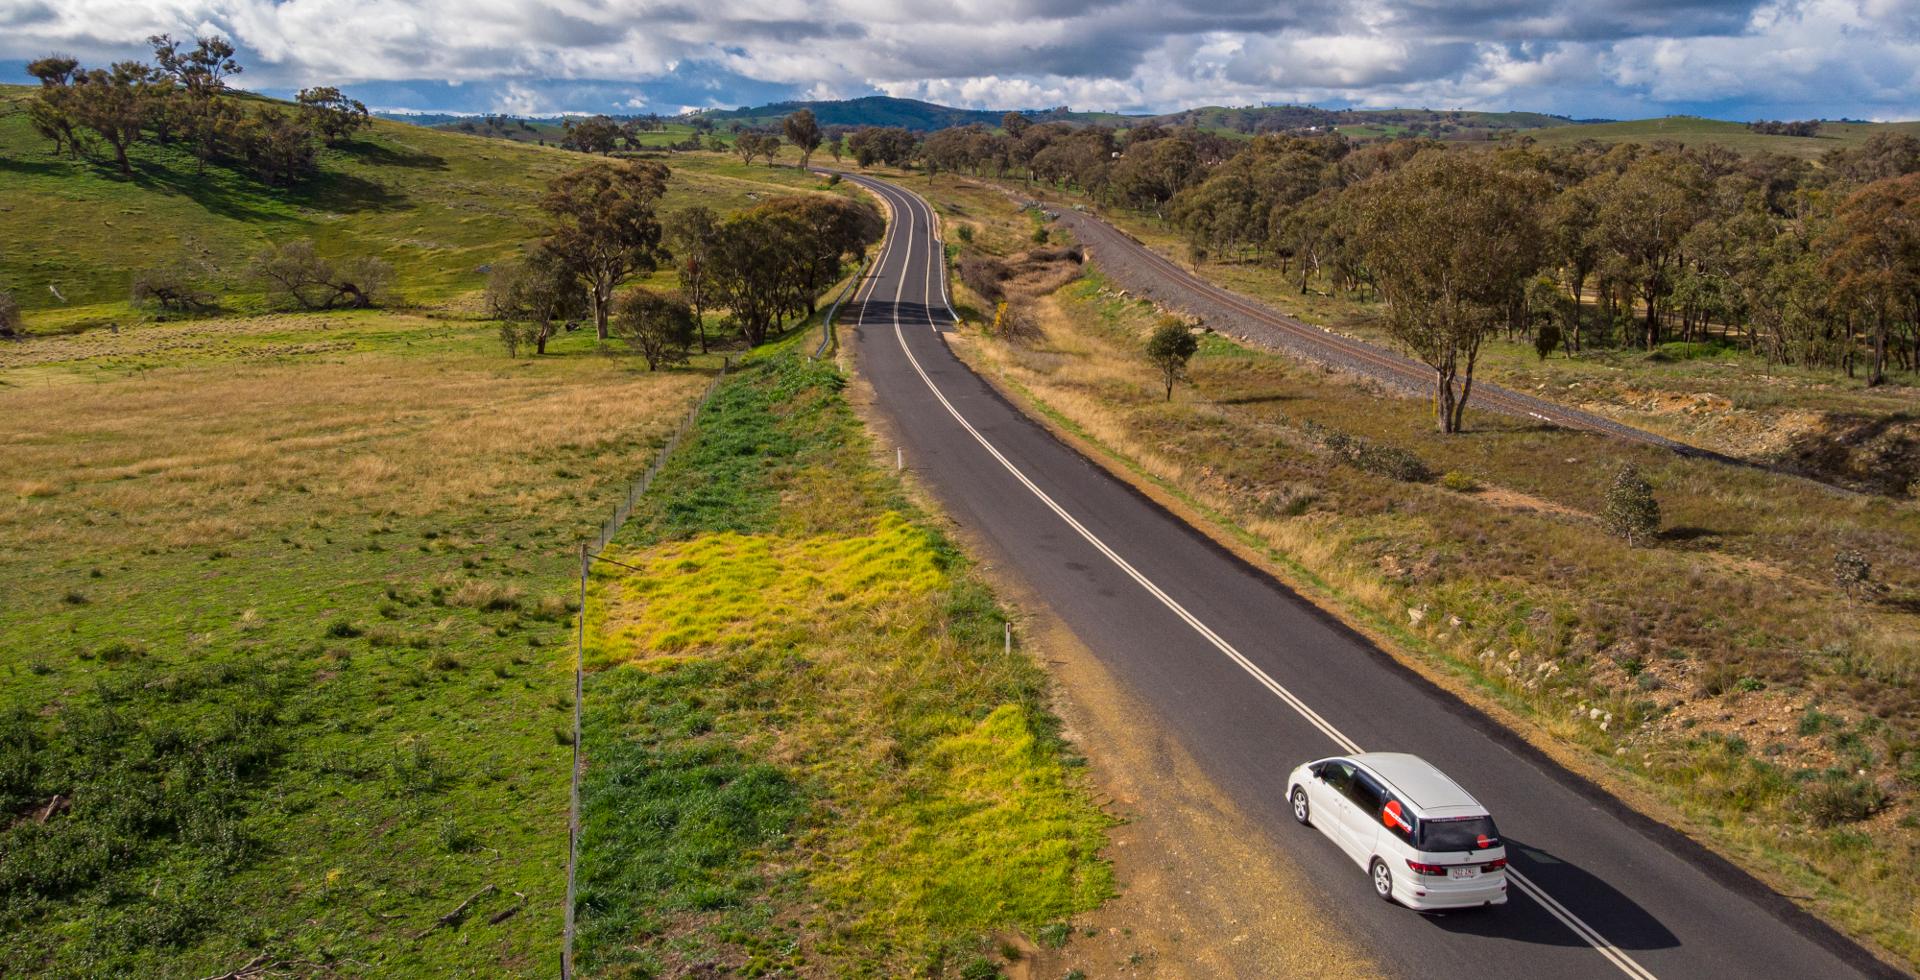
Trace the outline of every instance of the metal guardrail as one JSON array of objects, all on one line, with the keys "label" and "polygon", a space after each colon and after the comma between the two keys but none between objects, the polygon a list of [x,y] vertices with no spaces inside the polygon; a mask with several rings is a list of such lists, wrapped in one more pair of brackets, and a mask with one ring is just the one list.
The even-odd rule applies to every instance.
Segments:
[{"label": "metal guardrail", "polygon": [[840,307],[864,279],[869,267],[867,262],[864,258],[856,272],[834,301],[823,320],[821,342],[810,358],[816,360],[824,355],[834,339],[834,324]]}]

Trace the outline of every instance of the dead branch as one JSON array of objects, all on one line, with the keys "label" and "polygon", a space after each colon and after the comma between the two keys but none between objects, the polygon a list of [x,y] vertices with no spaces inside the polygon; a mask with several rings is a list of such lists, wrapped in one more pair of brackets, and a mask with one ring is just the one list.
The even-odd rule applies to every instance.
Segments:
[{"label": "dead branch", "polygon": [[229,972],[204,978],[204,980],[255,980],[265,975],[267,968],[270,964],[268,954],[262,952],[241,967]]},{"label": "dead branch", "polygon": [[421,939],[444,926],[454,926],[463,920],[468,909],[477,900],[496,891],[496,885],[488,884],[470,896],[457,907],[439,918],[426,929],[415,935],[415,939]]}]

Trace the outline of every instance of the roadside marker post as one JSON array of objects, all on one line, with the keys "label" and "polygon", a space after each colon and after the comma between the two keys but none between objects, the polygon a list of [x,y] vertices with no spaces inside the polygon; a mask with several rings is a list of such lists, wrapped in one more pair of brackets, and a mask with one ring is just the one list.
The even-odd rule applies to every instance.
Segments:
[{"label": "roadside marker post", "polygon": [[896,472],[904,470],[904,451],[903,447],[896,447]]}]

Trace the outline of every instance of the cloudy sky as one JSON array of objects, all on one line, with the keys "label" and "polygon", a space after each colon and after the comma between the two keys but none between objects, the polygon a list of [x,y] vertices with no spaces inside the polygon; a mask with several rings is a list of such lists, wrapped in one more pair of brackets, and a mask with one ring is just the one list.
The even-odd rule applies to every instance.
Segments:
[{"label": "cloudy sky", "polygon": [[338,84],[376,107],[542,114],[563,111],[679,111],[684,108],[888,93],[974,108],[1042,107],[1160,111],[1205,104],[1311,103],[1326,106],[1519,109],[1616,118],[1687,112],[1727,118],[1920,118],[1920,0],[1301,0],[573,0],[0,0],[0,77],[18,78],[23,60],[58,50],[92,63],[138,53],[147,34],[220,33],[241,45],[245,86],[278,94],[307,84]]}]

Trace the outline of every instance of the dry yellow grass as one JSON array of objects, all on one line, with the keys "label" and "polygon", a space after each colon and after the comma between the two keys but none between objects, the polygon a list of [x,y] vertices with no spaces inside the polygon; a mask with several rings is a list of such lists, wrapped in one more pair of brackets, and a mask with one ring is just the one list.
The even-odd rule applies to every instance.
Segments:
[{"label": "dry yellow grass", "polygon": [[[11,548],[102,547],[135,535],[161,546],[205,546],[351,513],[421,516],[453,510],[473,502],[505,500],[530,514],[562,496],[589,495],[632,479],[628,471],[555,474],[540,460],[551,450],[585,452],[657,438],[675,422],[706,379],[698,375],[636,372],[624,359],[554,358],[528,363],[480,353],[409,357],[378,349],[241,364],[222,360],[134,373],[116,372],[95,383],[0,387],[0,404],[13,422],[0,437],[14,504],[0,512],[0,540]],[[97,335],[41,341],[7,363],[63,361],[70,377],[121,355],[117,346]],[[395,324],[363,317],[328,331],[342,344],[385,343],[373,338]],[[212,337],[246,330],[242,323],[215,324]],[[182,328],[140,331],[186,338],[196,334]],[[140,336],[106,337],[149,350]]]}]

